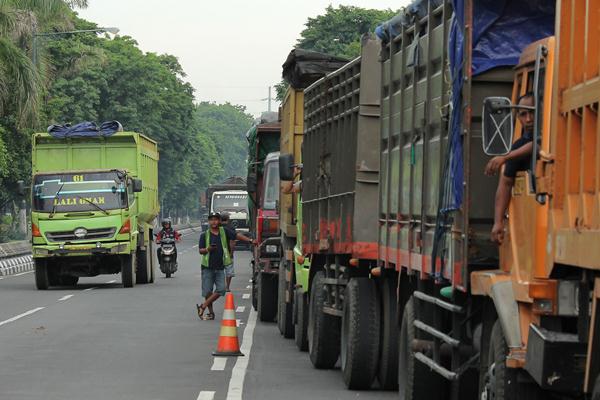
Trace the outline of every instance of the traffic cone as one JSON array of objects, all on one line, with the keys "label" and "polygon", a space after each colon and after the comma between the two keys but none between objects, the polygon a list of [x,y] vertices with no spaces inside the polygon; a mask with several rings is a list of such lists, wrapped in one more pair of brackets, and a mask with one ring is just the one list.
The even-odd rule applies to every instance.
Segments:
[{"label": "traffic cone", "polygon": [[225,300],[225,305],[217,349],[213,354],[213,356],[245,356],[241,352],[237,332],[237,327],[235,313],[234,300],[233,293],[227,292]]}]

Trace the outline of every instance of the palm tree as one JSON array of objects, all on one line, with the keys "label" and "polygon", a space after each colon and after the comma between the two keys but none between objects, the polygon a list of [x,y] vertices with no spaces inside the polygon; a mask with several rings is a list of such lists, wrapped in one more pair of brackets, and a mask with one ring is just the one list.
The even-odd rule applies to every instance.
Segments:
[{"label": "palm tree", "polygon": [[40,93],[43,88],[45,65],[33,65],[30,57],[32,40],[39,27],[51,27],[55,29],[62,29],[70,27],[72,18],[72,8],[82,8],[87,6],[87,0],[0,0],[0,117],[14,111],[20,124],[33,121],[37,113],[40,100]]}]

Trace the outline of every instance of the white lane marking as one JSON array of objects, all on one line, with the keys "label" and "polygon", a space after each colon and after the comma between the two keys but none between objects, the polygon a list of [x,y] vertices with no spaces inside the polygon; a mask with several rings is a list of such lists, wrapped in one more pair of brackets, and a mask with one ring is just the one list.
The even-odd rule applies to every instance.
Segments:
[{"label": "white lane marking", "polygon": [[252,283],[252,279],[250,279],[249,282]]},{"label": "white lane marking", "polygon": [[60,301],[64,301],[69,299],[73,297],[75,295],[71,294],[70,295],[66,295],[62,297],[59,299],[57,300]]},{"label": "white lane marking", "polygon": [[192,250],[194,248],[198,248],[199,246],[199,244],[195,244],[197,245],[192,246]]},{"label": "white lane marking", "polygon": [[229,383],[228,391],[226,399],[229,400],[242,400],[243,388],[244,381],[253,342],[253,334],[256,323],[256,319],[257,313],[251,307],[249,318],[248,317],[247,325],[243,333],[243,339],[240,351],[246,355],[243,357],[238,357],[232,371],[231,377]]},{"label": "white lane marking", "polygon": [[35,313],[39,311],[44,309],[46,307],[38,307],[18,315],[9,319],[0,322],[0,326],[2,326],[15,321],[19,319]]},{"label": "white lane marking", "polygon": [[213,391],[200,391],[199,396],[198,394],[197,400],[213,400],[214,398],[215,392]]},{"label": "white lane marking", "polygon": [[253,287],[251,285],[247,285],[246,288],[246,289],[250,289]]},{"label": "white lane marking", "polygon": [[246,293],[242,295],[243,300],[244,299],[248,299],[250,298],[250,294]]},{"label": "white lane marking", "polygon": [[16,276],[20,276],[31,273],[34,271],[28,271],[24,272],[12,275],[16,277]]},{"label": "white lane marking", "polygon": [[236,308],[236,312],[239,313],[243,313],[245,310],[245,306],[239,306]]},{"label": "white lane marking", "polygon": [[226,357],[213,357],[214,360],[211,369],[213,371],[221,371],[225,370],[226,363],[227,359]]},{"label": "white lane marking", "polygon": [[90,291],[96,288],[97,287],[89,287],[91,288],[87,288],[82,291]]},{"label": "white lane marking", "polygon": [[105,283],[109,284],[114,283],[117,281],[115,280],[111,280]]},{"label": "white lane marking", "polygon": [[0,280],[3,280],[5,278],[1,277],[0,276]]}]

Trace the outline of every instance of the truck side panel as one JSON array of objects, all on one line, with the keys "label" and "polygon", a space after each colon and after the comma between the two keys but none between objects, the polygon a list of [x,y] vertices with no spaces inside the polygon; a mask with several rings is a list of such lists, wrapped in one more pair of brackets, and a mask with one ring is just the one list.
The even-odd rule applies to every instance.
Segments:
[{"label": "truck side panel", "polygon": [[358,258],[376,259],[377,232],[372,227],[377,215],[377,202],[379,163],[378,145],[380,89],[380,72],[378,64],[379,42],[371,38],[364,38],[361,57],[318,81],[305,90],[305,133],[303,155],[304,162],[303,179],[303,245],[306,253],[348,254]]}]

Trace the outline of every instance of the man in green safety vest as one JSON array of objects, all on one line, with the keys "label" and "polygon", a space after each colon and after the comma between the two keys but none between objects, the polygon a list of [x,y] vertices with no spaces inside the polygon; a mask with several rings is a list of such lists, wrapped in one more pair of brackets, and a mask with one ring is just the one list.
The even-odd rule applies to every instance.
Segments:
[{"label": "man in green safety vest", "polygon": [[[202,295],[205,300],[201,305],[196,304],[198,315],[202,320],[214,320],[215,316],[213,309],[213,304],[219,297],[224,295],[226,290],[225,279],[225,267],[232,264],[232,259],[229,248],[229,241],[236,241],[236,235],[231,230],[227,230],[220,226],[221,222],[221,218],[219,213],[211,212],[208,217],[209,229],[201,234],[199,241],[199,251],[201,255]],[[205,311],[208,307],[208,312],[205,316]]]}]

